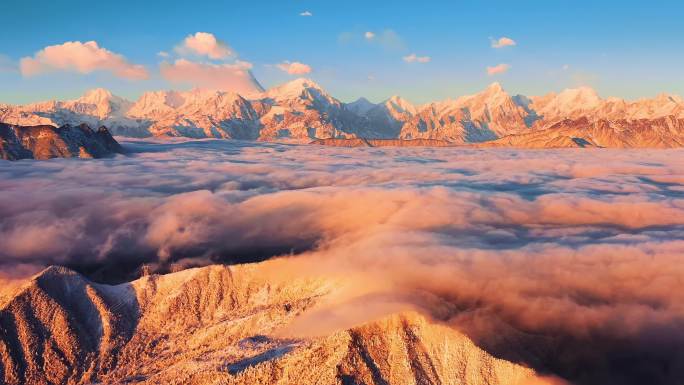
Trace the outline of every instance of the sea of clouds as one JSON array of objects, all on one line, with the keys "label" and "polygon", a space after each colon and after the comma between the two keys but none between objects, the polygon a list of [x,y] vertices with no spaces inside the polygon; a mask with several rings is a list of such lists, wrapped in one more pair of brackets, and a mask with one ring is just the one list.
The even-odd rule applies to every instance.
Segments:
[{"label": "sea of clouds", "polygon": [[490,352],[581,384],[680,384],[684,375],[684,150],[480,150],[457,148],[344,148],[206,140],[162,142],[122,141],[129,155],[100,160],[0,161],[0,272],[8,279],[29,275],[50,264],[68,265],[102,282],[131,279],[142,262],[161,272],[202,264],[252,262],[276,257],[283,274],[324,274],[351,283],[346,295],[302,319],[302,329],[322,328],[321,332],[399,308],[413,308],[462,330]]}]

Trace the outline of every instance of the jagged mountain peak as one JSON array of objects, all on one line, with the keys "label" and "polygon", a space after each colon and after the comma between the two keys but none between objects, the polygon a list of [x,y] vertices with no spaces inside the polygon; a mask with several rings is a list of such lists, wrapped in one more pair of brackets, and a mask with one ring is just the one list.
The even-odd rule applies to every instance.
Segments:
[{"label": "jagged mountain peak", "polygon": [[299,78],[268,90],[264,96],[268,99],[278,102],[282,102],[287,105],[308,105],[312,103],[322,108],[326,109],[331,105],[342,105],[339,101],[327,93],[322,87],[312,80],[305,78]]},{"label": "jagged mountain peak", "polygon": [[587,86],[581,86],[574,88],[569,88],[562,91],[557,95],[558,97],[569,98],[597,99],[600,99],[596,90],[591,87]]},{"label": "jagged mountain peak", "polygon": [[405,99],[397,95],[393,95],[383,103],[386,106],[391,109],[401,113],[407,113],[414,114],[416,111],[416,107],[411,103]]},{"label": "jagged mountain peak", "polygon": [[348,110],[353,112],[359,115],[365,115],[369,111],[377,105],[373,103],[367,99],[363,97],[361,97],[356,100],[345,105]]},{"label": "jagged mountain peak", "polygon": [[585,86],[566,89],[557,94],[553,93],[535,99],[536,109],[543,114],[558,116],[565,115],[570,115],[576,113],[576,111],[586,111],[595,109],[601,106],[603,101],[592,87]]},{"label": "jagged mountain peak", "polygon": [[493,82],[486,88],[484,92],[492,94],[495,93],[500,93],[505,92],[505,91],[502,85],[498,82]]},{"label": "jagged mountain peak", "polygon": [[326,93],[325,92],[322,87],[312,80],[307,78],[298,78],[288,82],[272,88],[267,91],[269,94],[273,94],[283,96],[298,97],[304,90],[311,89],[316,90],[322,93]]},{"label": "jagged mountain peak", "polygon": [[110,99],[113,95],[110,91],[104,88],[97,88],[91,89],[87,91],[78,99],[82,101],[87,101],[96,102]]},{"label": "jagged mountain peak", "polygon": [[678,95],[671,94],[665,93],[659,93],[653,100],[660,103],[667,103],[684,104],[684,99]]},{"label": "jagged mountain peak", "polygon": [[73,101],[85,104],[102,105],[106,104],[113,105],[119,105],[130,104],[131,102],[124,98],[113,94],[108,90],[104,88],[97,88],[88,90],[80,97]]},{"label": "jagged mountain peak", "polygon": [[108,90],[103,88],[97,88],[86,91],[80,98],[62,103],[67,106],[71,105],[75,110],[102,118],[105,118],[111,115],[115,115],[119,116],[125,114],[129,108],[134,104],[128,100],[113,94]]}]

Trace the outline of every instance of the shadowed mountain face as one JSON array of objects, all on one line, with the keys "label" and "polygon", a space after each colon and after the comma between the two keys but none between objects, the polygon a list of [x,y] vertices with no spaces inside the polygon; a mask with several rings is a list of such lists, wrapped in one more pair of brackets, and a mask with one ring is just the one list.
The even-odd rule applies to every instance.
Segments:
[{"label": "shadowed mountain face", "polygon": [[147,92],[133,103],[101,89],[91,91],[77,100],[44,102],[21,106],[0,105],[0,122],[22,125],[78,125],[82,123],[109,127],[115,135],[139,137],[164,136],[199,138],[216,138],[307,143],[317,139],[354,139],[434,140],[457,144],[484,143],[493,146],[509,146],[539,148],[576,147],[682,147],[684,102],[679,96],[664,94],[652,99],[630,101],[614,98],[601,99],[594,90],[585,87],[539,96],[510,95],[496,82],[480,93],[423,105],[415,105],[395,95],[378,105],[362,98],[352,103],[342,103],[310,79],[298,79],[266,91],[244,95],[228,92],[197,90],[185,92],[167,91]]},{"label": "shadowed mountain face", "polygon": [[88,158],[99,158],[123,152],[122,148],[105,127],[100,127],[96,132],[85,124],[74,126],[67,125],[58,127],[44,125],[38,126],[17,126],[0,123],[0,159],[10,160],[29,159],[47,159],[60,157],[65,158],[75,157]]},{"label": "shadowed mountain face", "polygon": [[375,321],[314,336],[302,336],[288,329],[304,313],[336,295],[340,282],[315,279],[282,280],[264,264],[228,267],[212,266],[160,276],[147,276],[130,283],[113,286],[96,284],[65,268],[51,267],[29,280],[0,309],[0,380],[7,385],[60,384],[218,384],[407,384],[463,384],[519,385],[538,380],[533,370],[493,357],[477,347],[464,335],[450,328],[434,324],[412,312],[380,317]]}]

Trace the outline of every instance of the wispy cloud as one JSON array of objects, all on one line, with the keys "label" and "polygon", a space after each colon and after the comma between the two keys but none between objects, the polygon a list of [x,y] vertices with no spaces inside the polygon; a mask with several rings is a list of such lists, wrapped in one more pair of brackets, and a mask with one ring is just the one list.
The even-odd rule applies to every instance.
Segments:
[{"label": "wispy cloud", "polygon": [[502,64],[504,63],[491,67],[487,67],[486,71],[488,75],[492,76],[505,73],[512,67],[508,64]]},{"label": "wispy cloud", "polygon": [[309,17],[313,16],[313,13],[309,11],[304,11],[299,14],[300,16]]},{"label": "wispy cloud", "polygon": [[403,57],[403,60],[408,63],[427,63],[431,61],[431,57],[427,56],[418,56],[414,53],[411,54]]},{"label": "wispy cloud", "polygon": [[363,32],[359,31],[351,32],[341,32],[338,37],[338,42],[342,44],[365,42],[385,49],[391,51],[400,51],[406,49],[405,43],[398,33],[391,29],[386,29],[379,32],[367,31]]},{"label": "wispy cloud", "polygon": [[510,38],[506,37],[502,37],[498,39],[492,39],[491,42],[491,46],[494,48],[501,48],[509,46],[513,46],[517,45],[516,41]]},{"label": "wispy cloud", "polygon": [[289,74],[294,75],[301,75],[310,73],[312,70],[311,66],[296,61],[292,62],[288,61],[283,62],[275,65],[277,68]]},{"label": "wispy cloud", "polygon": [[198,32],[193,35],[188,35],[175,49],[176,52],[182,55],[192,55],[205,56],[211,59],[226,59],[234,54],[231,48],[224,42],[216,38],[212,33],[202,32]]},{"label": "wispy cloud", "polygon": [[394,30],[390,29],[386,29],[373,37],[372,41],[382,46],[387,49],[396,50],[404,49],[405,45],[402,38]]},{"label": "wispy cloud", "polygon": [[55,71],[64,71],[88,74],[97,71],[104,71],[109,72],[120,78],[139,80],[148,78],[148,73],[144,66],[129,63],[125,57],[101,47],[94,41],[88,41],[84,43],[77,41],[70,41],[62,44],[49,46],[35,53],[34,57],[23,57],[20,62],[20,69],[23,76],[28,77]]}]

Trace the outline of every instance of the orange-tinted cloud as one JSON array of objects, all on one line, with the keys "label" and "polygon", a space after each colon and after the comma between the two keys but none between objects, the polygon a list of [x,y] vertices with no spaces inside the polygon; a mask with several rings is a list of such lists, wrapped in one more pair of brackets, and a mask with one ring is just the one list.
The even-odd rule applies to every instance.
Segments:
[{"label": "orange-tinted cloud", "polygon": [[492,67],[487,67],[487,74],[491,76],[505,73],[510,69],[510,65],[502,63]]},{"label": "orange-tinted cloud", "polygon": [[23,76],[28,77],[55,71],[68,71],[86,74],[98,71],[107,71],[118,77],[134,80],[147,79],[148,71],[141,65],[131,64],[121,55],[110,51],[100,46],[94,41],[83,42],[75,41],[46,47],[38,52],[32,57],[23,57],[20,62],[20,69]]},{"label": "orange-tinted cloud", "polygon": [[518,44],[512,39],[507,37],[501,37],[501,38],[494,40],[492,40],[491,44],[493,48],[501,48],[509,46],[514,46]]},{"label": "orange-tinted cloud", "polygon": [[204,32],[198,32],[193,35],[188,35],[179,46],[176,47],[175,51],[182,55],[192,55],[205,56],[211,59],[226,59],[234,54],[230,47],[224,42],[216,38],[213,34]]},{"label": "orange-tinted cloud", "polygon": [[283,255],[272,262],[274,273],[283,279],[292,276],[322,277],[335,285],[336,293],[297,322],[299,332],[322,333],[402,309],[417,310],[462,331],[495,355],[551,371],[562,377],[581,378],[580,384],[640,384],[642,372],[664,384],[676,384],[684,367],[679,352],[684,343],[684,285],[684,201],[681,194],[684,177],[683,151],[555,151],[436,149],[427,148],[355,150],[302,146],[208,141],[163,144],[127,142],[132,155],[103,162],[75,162],[61,159],[43,163],[0,163],[0,182],[4,196],[0,203],[0,261],[5,271],[13,271],[12,264],[68,264],[72,266],[121,266],[121,260],[151,262],[160,272],[178,265],[253,261]]},{"label": "orange-tinted cloud", "polygon": [[289,74],[294,75],[301,75],[310,73],[312,70],[311,66],[295,61],[296,62],[284,61],[284,62],[277,64],[276,67],[281,70]]},{"label": "orange-tinted cloud", "polygon": [[234,92],[242,94],[251,94],[263,91],[261,87],[251,74],[250,70],[252,66],[250,63],[239,61],[235,63],[215,64],[190,61],[185,59],[179,59],[172,63],[164,62],[160,66],[160,70],[163,77],[167,80],[174,83],[188,84],[200,88],[221,90]]}]

